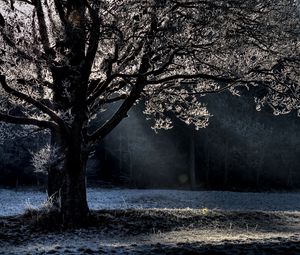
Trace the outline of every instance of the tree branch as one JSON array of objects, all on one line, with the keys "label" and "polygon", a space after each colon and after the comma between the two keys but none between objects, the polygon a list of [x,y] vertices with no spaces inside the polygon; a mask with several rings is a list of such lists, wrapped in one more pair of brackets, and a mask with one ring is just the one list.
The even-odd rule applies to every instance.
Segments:
[{"label": "tree branch", "polygon": [[109,76],[103,83],[99,82],[99,86],[98,84],[97,86],[91,94],[87,100],[87,105],[92,105],[97,98],[104,92],[115,77],[115,76],[111,75],[113,76]]},{"label": "tree branch", "polygon": [[50,45],[47,28],[45,17],[42,5],[41,0],[34,0],[33,2],[36,9],[37,16],[38,20],[39,28],[39,32],[44,50],[46,54],[53,53],[53,50],[50,49]]},{"label": "tree branch", "polygon": [[94,1],[96,6],[94,10],[90,5],[87,0],[85,2],[85,3],[89,11],[92,22],[91,27],[90,33],[89,46],[88,45],[85,61],[85,69],[87,74],[88,74],[86,78],[87,80],[89,75],[97,52],[100,36],[100,19],[98,14],[99,10],[99,1]]},{"label": "tree branch", "polygon": [[89,144],[94,144],[97,140],[102,139],[108,134],[109,134],[111,130],[115,128],[122,120],[122,119],[126,117],[128,112],[140,96],[142,90],[140,88],[134,87],[136,88],[133,88],[130,94],[124,101],[117,111],[112,117],[111,119],[104,124],[92,134],[88,136]]},{"label": "tree branch", "polygon": [[194,74],[190,75],[186,74],[182,74],[174,75],[157,80],[151,80],[147,81],[147,84],[158,84],[176,80],[181,79],[186,79],[184,80],[193,79],[202,79],[211,80],[215,81],[229,83],[236,82],[240,79],[239,78],[235,78],[216,76],[207,74],[199,73],[198,74]]},{"label": "tree branch", "polygon": [[66,131],[67,129],[63,120],[53,111],[45,105],[31,97],[16,90],[10,87],[9,86],[6,81],[6,77],[4,75],[0,75],[0,83],[5,91],[10,94],[17,97],[18,98],[25,101],[30,104],[34,106],[41,111],[46,114],[62,128]]},{"label": "tree branch", "polygon": [[61,0],[54,0],[55,7],[58,13],[60,19],[63,25],[64,24],[65,26],[66,22],[66,19],[64,10],[62,5]]},{"label": "tree branch", "polygon": [[34,118],[18,117],[0,113],[0,121],[2,121],[6,123],[16,124],[23,125],[33,125],[41,128],[45,128],[53,130],[57,130],[60,128],[54,123],[49,121],[33,119]]},{"label": "tree branch", "polygon": [[113,103],[123,100],[124,100],[129,96],[125,95],[121,95],[119,96],[118,96],[111,98],[101,100],[95,104],[92,108],[91,106],[90,113],[92,113],[93,114],[97,112],[102,105]]}]

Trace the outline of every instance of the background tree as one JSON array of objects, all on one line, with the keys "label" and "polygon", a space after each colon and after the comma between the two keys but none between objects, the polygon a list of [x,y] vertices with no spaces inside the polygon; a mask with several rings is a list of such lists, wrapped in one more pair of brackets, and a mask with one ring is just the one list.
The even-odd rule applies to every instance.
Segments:
[{"label": "background tree", "polygon": [[[1,92],[0,121],[51,130],[52,142],[61,157],[59,169],[61,181],[53,181],[60,186],[53,189],[60,190],[60,207],[64,222],[68,224],[80,223],[89,213],[86,196],[85,169],[89,154],[93,151],[95,145],[116,127],[127,115],[129,110],[139,101],[145,102],[145,114],[154,119],[153,129],[168,129],[172,127],[172,116],[176,116],[187,124],[193,124],[197,129],[207,126],[210,115],[200,97],[210,93],[217,93],[228,89],[234,94],[238,93],[236,87],[242,85],[261,85],[280,92],[279,86],[283,82],[275,75],[270,75],[264,70],[283,73],[287,78],[286,68],[274,68],[279,61],[296,58],[299,51],[297,36],[297,26],[299,22],[296,16],[297,7],[295,1],[263,1],[259,0],[243,1],[196,1],[182,0],[150,1],[50,0],[22,0],[10,1],[6,0],[1,2],[0,38],[1,44],[1,65],[0,74]],[[117,101],[118,109],[107,119],[100,122],[98,120],[104,110]]]}]

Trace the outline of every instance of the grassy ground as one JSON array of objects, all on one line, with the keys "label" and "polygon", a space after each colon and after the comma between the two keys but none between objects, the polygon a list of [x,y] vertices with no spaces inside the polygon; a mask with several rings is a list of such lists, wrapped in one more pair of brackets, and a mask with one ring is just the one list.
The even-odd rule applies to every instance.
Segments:
[{"label": "grassy ground", "polygon": [[260,254],[300,254],[300,216],[299,212],[221,211],[205,209],[129,209],[125,210],[109,210],[93,211],[93,225],[87,228],[67,231],[59,228],[51,217],[45,217],[45,213],[33,211],[21,216],[0,217],[0,254]]}]

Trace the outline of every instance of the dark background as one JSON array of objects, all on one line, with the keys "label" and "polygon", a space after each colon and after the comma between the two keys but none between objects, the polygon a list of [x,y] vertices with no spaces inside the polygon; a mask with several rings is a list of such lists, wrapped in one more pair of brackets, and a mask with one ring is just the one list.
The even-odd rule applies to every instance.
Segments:
[{"label": "dark background", "polygon": [[[300,189],[300,120],[294,112],[288,115],[274,116],[269,108],[265,108],[260,112],[256,112],[252,91],[240,97],[234,97],[228,93],[208,96],[202,98],[207,104],[209,111],[213,116],[208,127],[197,131],[177,120],[172,130],[161,130],[157,135],[151,128],[152,122],[146,119],[141,104],[132,109],[128,117],[98,146],[94,155],[89,162],[88,181],[90,185],[121,185],[140,188],[181,188],[204,189],[246,190],[267,190]],[[31,162],[29,151],[34,151],[39,149],[47,139],[46,137],[33,138],[29,136],[21,139],[10,140],[0,147],[0,185],[4,186],[37,185],[44,185],[46,181],[46,175],[34,172]]]}]

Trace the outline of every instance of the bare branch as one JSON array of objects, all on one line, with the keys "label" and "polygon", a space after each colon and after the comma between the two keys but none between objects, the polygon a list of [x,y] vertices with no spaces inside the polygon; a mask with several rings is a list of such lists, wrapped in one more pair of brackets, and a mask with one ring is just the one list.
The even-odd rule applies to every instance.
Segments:
[{"label": "bare branch", "polygon": [[113,115],[111,119],[98,129],[92,134],[88,136],[89,144],[93,144],[100,139],[102,139],[113,129],[126,117],[128,112],[140,96],[141,92],[141,89],[135,87],[131,92],[130,94],[125,100],[114,115]]},{"label": "bare branch", "polygon": [[67,21],[66,20],[65,14],[61,0],[54,0],[54,3],[60,19],[63,24],[66,24]]},{"label": "bare branch", "polygon": [[[92,21],[90,33],[90,37],[88,45],[89,45],[87,51],[86,55],[85,68],[87,74],[90,74],[90,71],[94,62],[95,57],[97,52],[100,36],[100,19],[98,14],[99,10],[99,1],[94,1],[96,5],[95,9],[92,8],[88,2],[89,1],[85,1],[91,17]],[[88,77],[85,78],[88,79]]]},{"label": "bare branch", "polygon": [[47,27],[45,19],[45,17],[42,5],[41,0],[34,0],[34,7],[35,5],[38,21],[39,27],[39,31],[43,47],[46,54],[53,52],[50,48],[50,44],[48,34]]},{"label": "bare branch", "polygon": [[4,75],[0,75],[0,82],[4,90],[8,93],[34,106],[41,111],[51,117],[52,120],[56,122],[59,126],[66,130],[67,129],[63,120],[53,111],[45,105],[31,97],[12,88],[7,84],[6,79]]},{"label": "bare branch", "polygon": [[0,121],[2,121],[6,123],[16,124],[25,125],[33,125],[41,128],[45,128],[53,130],[58,130],[59,128],[59,126],[52,122],[43,120],[39,120],[31,118],[22,117],[18,117],[0,113]]}]

